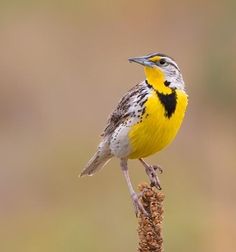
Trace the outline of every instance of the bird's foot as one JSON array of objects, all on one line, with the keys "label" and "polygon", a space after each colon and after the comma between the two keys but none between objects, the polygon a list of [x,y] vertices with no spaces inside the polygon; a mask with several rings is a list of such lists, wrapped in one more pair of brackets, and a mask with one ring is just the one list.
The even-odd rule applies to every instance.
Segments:
[{"label": "bird's foot", "polygon": [[147,216],[148,216],[148,214],[144,207],[139,198],[139,195],[137,193],[133,193],[131,196],[134,207],[135,212],[136,216],[137,217],[138,217],[138,213],[140,212]]},{"label": "bird's foot", "polygon": [[150,165],[144,161],[144,159],[140,158],[142,159],[139,159],[142,164],[144,165],[146,173],[148,176],[151,183],[149,184],[153,187],[155,187],[160,190],[161,190],[160,181],[157,175],[157,172],[163,173],[163,169],[160,166],[156,165]]},{"label": "bird's foot", "polygon": [[145,170],[150,180],[151,184],[149,184],[153,187],[155,187],[160,190],[161,190],[160,179],[158,178],[157,171],[160,171],[158,172],[163,173],[163,171],[161,167],[156,165],[146,165],[145,168]]}]

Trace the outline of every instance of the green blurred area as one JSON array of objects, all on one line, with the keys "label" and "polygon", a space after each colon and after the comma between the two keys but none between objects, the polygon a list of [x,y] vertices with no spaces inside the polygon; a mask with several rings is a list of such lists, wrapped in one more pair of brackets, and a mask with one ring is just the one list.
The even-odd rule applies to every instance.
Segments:
[{"label": "green blurred area", "polygon": [[[142,67],[128,64],[127,58],[154,52],[163,52],[175,58],[183,73],[190,99],[189,108],[181,131],[172,145],[164,151],[149,158],[148,162],[160,164],[165,170],[161,178],[165,200],[164,241],[166,251],[215,251],[235,252],[236,218],[235,184],[236,168],[236,139],[235,128],[236,124],[235,73],[236,65],[235,1],[216,2],[212,1],[100,1],[1,1],[0,36],[0,162],[1,166],[0,187],[0,252],[77,251],[135,251],[137,246],[136,221],[126,185],[119,168],[119,160],[114,160],[101,172],[90,178],[77,179],[78,174],[95,150],[108,115],[124,92],[144,78]],[[138,161],[130,161],[130,172],[135,186],[148,179]]]}]

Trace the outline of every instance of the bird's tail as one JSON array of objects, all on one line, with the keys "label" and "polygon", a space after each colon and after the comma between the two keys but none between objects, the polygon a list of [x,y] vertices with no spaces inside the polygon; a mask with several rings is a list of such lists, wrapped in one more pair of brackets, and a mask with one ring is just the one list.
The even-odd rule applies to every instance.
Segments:
[{"label": "bird's tail", "polygon": [[96,152],[92,158],[89,161],[82,171],[80,175],[80,177],[87,175],[91,176],[105,166],[110,160],[112,156],[112,155],[107,143],[101,143],[98,147],[97,151]]}]

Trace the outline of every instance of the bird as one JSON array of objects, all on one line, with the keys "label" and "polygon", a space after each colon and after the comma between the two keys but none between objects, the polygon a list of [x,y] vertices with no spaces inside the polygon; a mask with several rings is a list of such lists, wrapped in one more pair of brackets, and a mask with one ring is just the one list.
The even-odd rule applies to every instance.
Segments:
[{"label": "bird", "polygon": [[138,63],[144,67],[145,79],[125,93],[114,110],[108,118],[106,126],[101,136],[101,140],[95,153],[81,172],[80,176],[89,175],[93,175],[108,163],[113,156],[120,160],[120,166],[126,180],[131,198],[133,203],[136,216],[140,213],[147,214],[140,200],[139,194],[135,192],[129,175],[128,164],[128,159],[136,159],[141,162],[150,181],[152,186],[161,189],[160,181],[157,174],[158,171],[162,172],[161,166],[149,164],[143,159],[160,151],[172,142],[180,128],[188,105],[188,96],[185,90],[185,84],[180,70],[174,59],[162,53],[152,53],[144,56],[129,58],[129,62],[134,63]]}]

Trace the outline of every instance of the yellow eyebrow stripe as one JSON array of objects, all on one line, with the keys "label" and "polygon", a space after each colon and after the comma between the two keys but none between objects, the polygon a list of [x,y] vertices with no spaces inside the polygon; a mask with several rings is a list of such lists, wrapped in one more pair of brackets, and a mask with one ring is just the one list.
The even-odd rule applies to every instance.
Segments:
[{"label": "yellow eyebrow stripe", "polygon": [[150,57],[149,60],[155,62],[161,59],[161,57],[159,56],[152,56],[154,57]]}]

